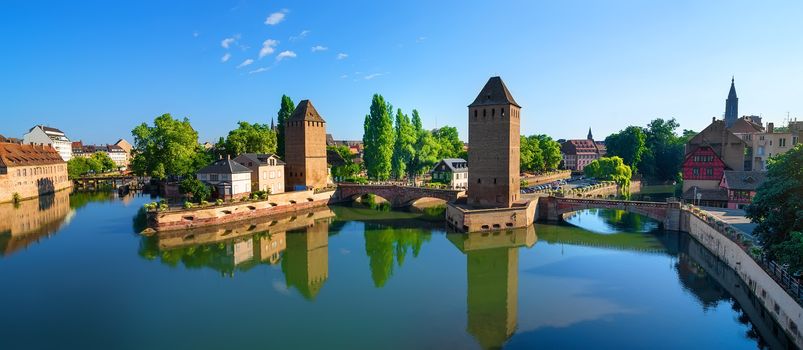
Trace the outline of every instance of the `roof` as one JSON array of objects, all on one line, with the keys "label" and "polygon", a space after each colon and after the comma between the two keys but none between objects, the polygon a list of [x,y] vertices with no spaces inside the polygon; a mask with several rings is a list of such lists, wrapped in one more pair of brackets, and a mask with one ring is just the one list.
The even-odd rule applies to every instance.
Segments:
[{"label": "roof", "polygon": [[212,173],[217,174],[222,174],[249,173],[252,171],[244,166],[230,159],[226,158],[217,160],[211,164],[199,170],[197,174],[208,174]]},{"label": "roof", "polygon": [[502,80],[498,75],[494,77],[491,77],[482,89],[476,98],[468,107],[480,106],[510,104],[520,107],[513,98],[511,94]]},{"label": "roof", "polygon": [[735,78],[732,78],[732,83],[729,91],[728,98],[737,98],[737,96],[735,88]]},{"label": "roof", "polygon": [[40,165],[59,164],[65,163],[64,161],[56,150],[51,146],[33,145],[29,145],[13,143],[0,143],[0,166],[8,167]]},{"label": "roof", "polygon": [[599,147],[593,140],[585,139],[576,139],[574,140],[568,140],[561,145],[561,151],[563,154],[567,154],[571,155],[576,154],[599,153]]},{"label": "roof", "polygon": [[766,172],[762,171],[725,171],[723,177],[723,186],[731,190],[747,190],[754,191],[762,184],[766,181]]},{"label": "roof", "polygon": [[34,130],[34,129],[38,127],[42,129],[44,132],[49,133],[59,133],[63,135],[65,134],[63,131],[59,130],[59,129],[41,125],[37,125],[28,130],[30,131],[29,132]]},{"label": "roof", "polygon": [[758,133],[763,132],[763,127],[751,121],[744,117],[738,119],[727,129],[733,133]]},{"label": "roof", "polygon": [[[696,194],[697,193],[701,194],[701,200],[727,201],[728,197],[727,191],[723,189],[701,189],[697,188]],[[694,198],[696,185],[684,192],[682,196],[684,200],[697,200]]]},{"label": "roof", "polygon": [[320,115],[309,100],[301,100],[291,116],[288,121],[307,121],[326,122]]},{"label": "roof", "polygon": [[468,171],[467,161],[463,159],[459,158],[446,158],[438,162],[433,169],[433,171],[438,168],[441,164],[445,164],[451,172],[456,172],[460,173]]},{"label": "roof", "polygon": [[249,153],[244,153],[235,158],[236,159],[242,157],[254,163],[263,165],[267,165],[268,159],[272,158],[276,158],[276,165],[286,165],[277,155],[273,154]]},{"label": "roof", "polygon": [[337,151],[329,149],[328,148],[326,152],[327,158],[327,163],[332,166],[335,167],[346,165],[346,160]]},{"label": "roof", "polygon": [[685,151],[685,155],[687,155],[701,146],[709,146],[714,150],[717,155],[721,156],[723,143],[728,144],[739,143],[746,146],[746,142],[741,138],[737,136],[727,129],[723,120],[713,120],[711,124],[704,129],[687,142]]}]

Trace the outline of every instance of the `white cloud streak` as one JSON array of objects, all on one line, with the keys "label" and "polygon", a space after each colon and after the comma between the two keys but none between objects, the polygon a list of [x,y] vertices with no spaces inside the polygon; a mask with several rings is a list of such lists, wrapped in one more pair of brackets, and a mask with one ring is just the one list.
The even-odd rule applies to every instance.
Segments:
[{"label": "white cloud streak", "polygon": [[311,50],[312,50],[312,52],[324,51],[328,50],[328,48],[324,46],[320,45],[315,45],[317,46],[313,46]]},{"label": "white cloud streak", "polygon": [[276,40],[270,39],[268,39],[263,42],[262,48],[260,49],[259,56],[260,59],[275,52],[275,47],[280,43]]},{"label": "white cloud streak", "polygon": [[276,58],[277,61],[280,61],[285,58],[293,58],[297,57],[296,53],[288,50],[289,51],[284,51],[278,54]]},{"label": "white cloud streak", "polygon": [[256,74],[264,72],[269,70],[270,69],[266,67],[262,67],[257,69],[256,69],[249,72],[248,74]]},{"label": "white cloud streak", "polygon": [[365,81],[366,80],[371,80],[380,76],[384,75],[384,73],[374,73],[364,76]]},{"label": "white cloud streak", "polygon": [[282,9],[281,11],[272,13],[267,17],[264,23],[267,25],[276,25],[283,21],[285,18],[285,16],[288,11],[287,9]]},{"label": "white cloud streak", "polygon": [[221,58],[221,62],[225,63],[226,62],[231,58],[231,54],[229,53],[225,53]]},{"label": "white cloud streak", "polygon": [[348,56],[348,54],[344,53],[339,53],[336,55],[336,59],[338,60],[342,60],[347,58]]},{"label": "white cloud streak", "polygon": [[302,39],[309,35],[309,33],[312,31],[308,30],[304,30],[301,32],[296,36],[292,36],[288,39],[291,41],[294,41]]},{"label": "white cloud streak", "polygon": [[255,62],[254,61],[253,59],[246,59],[240,64],[236,67],[237,69],[245,67],[250,65]]},{"label": "white cloud streak", "polygon": [[240,34],[238,34],[231,37],[223,39],[221,42],[221,46],[226,49],[229,49],[233,43],[234,44],[240,37]]}]

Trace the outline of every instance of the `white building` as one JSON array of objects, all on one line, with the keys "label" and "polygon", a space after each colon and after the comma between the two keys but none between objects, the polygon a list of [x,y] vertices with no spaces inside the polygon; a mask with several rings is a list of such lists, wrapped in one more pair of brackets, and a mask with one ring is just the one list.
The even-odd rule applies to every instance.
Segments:
[{"label": "white building", "polygon": [[115,163],[119,169],[125,169],[128,165],[128,153],[121,147],[117,145],[106,145],[105,148],[109,156]]},{"label": "white building", "polygon": [[32,128],[23,137],[23,143],[28,144],[38,144],[51,145],[60,155],[64,161],[69,161],[72,157],[72,146],[71,142],[61,130],[41,125],[37,125]]},{"label": "white building", "polygon": [[468,168],[466,160],[458,158],[446,158],[437,163],[431,171],[433,181],[441,182],[448,184],[450,189],[467,189],[468,181]]},{"label": "white building", "polygon": [[215,189],[214,193],[214,197],[222,199],[233,199],[250,196],[251,190],[251,170],[227,157],[226,159],[220,159],[205,167],[198,171],[197,176],[198,180],[202,181],[210,185]]}]

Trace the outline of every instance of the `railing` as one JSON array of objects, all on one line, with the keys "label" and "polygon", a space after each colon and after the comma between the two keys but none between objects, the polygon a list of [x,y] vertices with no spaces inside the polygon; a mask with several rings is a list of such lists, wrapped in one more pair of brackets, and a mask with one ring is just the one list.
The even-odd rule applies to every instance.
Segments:
[{"label": "railing", "polygon": [[780,285],[800,304],[803,306],[803,291],[799,282],[796,277],[788,273],[788,271],[782,266],[764,256],[759,262],[759,265]]}]

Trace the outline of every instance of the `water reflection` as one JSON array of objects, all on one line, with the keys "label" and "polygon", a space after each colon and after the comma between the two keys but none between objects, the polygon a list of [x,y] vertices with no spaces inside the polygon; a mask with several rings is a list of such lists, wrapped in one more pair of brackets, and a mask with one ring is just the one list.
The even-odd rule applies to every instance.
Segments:
[{"label": "water reflection", "polygon": [[653,231],[659,227],[659,223],[656,221],[644,216],[623,210],[613,209],[586,209],[564,214],[564,221],[568,223],[594,232],[607,234],[628,232],[632,233]]},{"label": "water reflection", "polygon": [[501,347],[514,333],[517,325],[519,258],[519,247],[532,247],[537,240],[534,226],[525,229],[509,230],[503,232],[462,234],[454,233],[448,235],[448,239],[466,256],[467,274],[467,309],[468,321],[467,330],[479,343],[484,349]]},{"label": "water reflection", "polygon": [[6,203],[0,204],[0,256],[7,256],[49,237],[60,229],[72,216],[69,191],[61,191],[17,203]]}]

